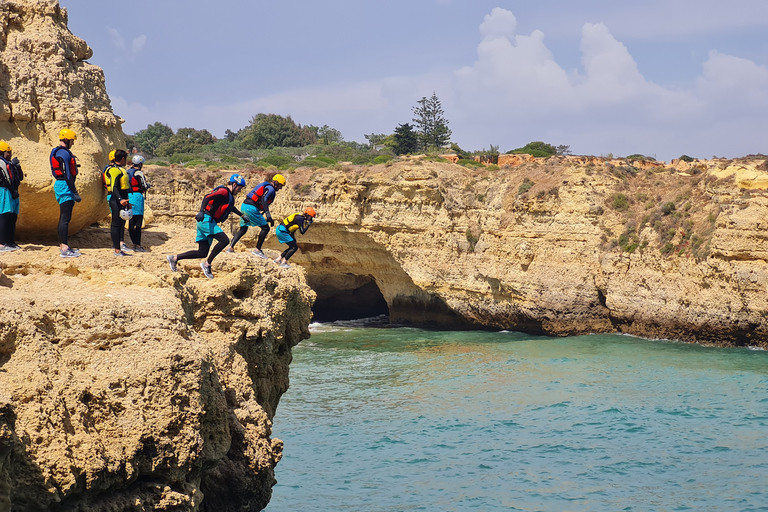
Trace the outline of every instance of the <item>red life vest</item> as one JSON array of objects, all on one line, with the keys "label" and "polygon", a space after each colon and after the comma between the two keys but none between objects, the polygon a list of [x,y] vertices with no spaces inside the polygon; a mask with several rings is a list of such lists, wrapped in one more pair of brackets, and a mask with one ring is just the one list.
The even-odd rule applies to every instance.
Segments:
[{"label": "red life vest", "polygon": [[[50,160],[51,169],[53,177],[57,180],[67,180],[67,164],[68,164],[70,176],[74,178],[77,174],[77,165],[75,156],[65,148],[61,146],[57,146],[51,151]],[[66,162],[65,159],[57,156],[58,150],[63,150],[67,152],[69,156],[69,162]]]},{"label": "red life vest", "polygon": [[225,221],[234,205],[234,197],[226,186],[217,186],[212,192],[205,196],[204,201],[206,201],[204,208],[206,213],[207,213],[217,222],[221,222]]}]

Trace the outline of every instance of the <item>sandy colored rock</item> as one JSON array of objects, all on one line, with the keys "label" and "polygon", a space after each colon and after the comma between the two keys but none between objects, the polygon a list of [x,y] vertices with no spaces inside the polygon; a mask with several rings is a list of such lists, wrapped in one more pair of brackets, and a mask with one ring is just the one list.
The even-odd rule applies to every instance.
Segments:
[{"label": "sandy colored rock", "polygon": [[73,129],[79,136],[72,150],[81,166],[76,186],[84,200],[77,205],[70,229],[72,233],[104,217],[108,212],[101,183],[101,169],[106,165],[108,152],[112,149],[126,146],[121,127],[122,120],[114,114],[106,91],[104,74],[100,68],[86,61],[94,54],[86,43],[72,34],[67,27],[67,11],[55,0],[3,0],[0,4],[0,139],[8,141],[23,166],[25,178],[20,187],[22,198],[17,233],[55,234],[59,214],[53,191],[53,180],[48,159],[52,147],[58,144],[58,132],[63,128]]},{"label": "sandy colored rock", "polygon": [[282,441],[272,438],[271,421],[281,395],[287,389],[291,347],[307,336],[312,294],[300,269],[287,270],[245,254],[221,255],[214,263],[215,280],[204,278],[197,259],[179,263],[180,273],[171,273],[164,255],[193,248],[194,230],[158,225],[145,231],[143,243],[153,251],[118,260],[111,254],[108,227],[87,227],[71,239],[84,255],[76,259],[60,259],[56,245],[30,243],[0,259],[0,298],[5,306],[0,312],[0,510],[11,504],[11,510],[77,510],[100,511],[136,510],[211,511],[261,510],[270,498],[276,464],[282,455]]},{"label": "sandy colored rock", "polygon": [[[366,300],[374,300],[370,287],[378,290],[385,301],[392,321],[423,324],[491,327],[557,335],[615,332],[716,344],[768,346],[768,307],[764,299],[768,282],[768,243],[765,236],[768,203],[765,156],[728,161],[698,161],[681,173],[677,167],[592,157],[558,157],[490,171],[412,158],[389,164],[343,171],[302,169],[287,175],[288,183],[271,208],[276,218],[313,205],[319,214],[308,234],[297,236],[301,250],[292,260],[307,268],[307,279],[318,295],[317,307],[353,308],[359,306],[364,288]],[[174,178],[168,188],[189,198],[200,194],[184,192],[193,185],[188,179]],[[152,207],[164,217],[176,198],[155,196]],[[520,188],[526,178],[535,184],[523,194]],[[628,203],[614,207],[613,199],[622,194]],[[240,243],[252,248],[254,232]],[[271,236],[264,247],[281,249]],[[674,209],[665,214],[661,207],[672,202]]]}]

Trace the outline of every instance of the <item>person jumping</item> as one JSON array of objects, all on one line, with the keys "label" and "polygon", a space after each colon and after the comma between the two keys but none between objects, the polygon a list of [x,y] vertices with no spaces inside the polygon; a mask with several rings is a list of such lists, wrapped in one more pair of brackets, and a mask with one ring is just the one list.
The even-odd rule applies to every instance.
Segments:
[{"label": "person jumping", "polygon": [[284,268],[290,268],[287,262],[290,258],[298,249],[298,245],[294,234],[297,230],[304,235],[312,224],[316,214],[315,210],[311,207],[307,207],[303,212],[296,212],[287,217],[280,223],[276,229],[276,234],[279,242],[288,244],[288,247],[274,262]]},{"label": "person jumping", "polygon": [[[234,196],[246,186],[246,180],[237,174],[230,176],[228,185],[217,187],[204,197],[199,213],[194,217],[197,222],[197,230],[196,241],[198,245],[198,249],[175,255],[168,255],[167,260],[172,271],[177,272],[176,264],[181,259],[205,258],[200,265],[205,276],[210,279],[214,278],[211,269],[212,260],[229,244],[229,239],[218,225],[226,220],[232,211],[242,218],[243,214],[234,206]],[[211,244],[214,239],[218,242],[209,253]]]},{"label": "person jumping", "polygon": [[249,226],[261,228],[255,249],[251,252],[261,258],[266,258],[262,250],[262,246],[271,227],[275,225],[268,208],[274,200],[277,192],[285,186],[287,180],[280,174],[276,174],[271,180],[260,183],[248,193],[241,207],[244,215],[240,220],[240,227],[233,237],[227,252],[234,252],[234,246],[246,233]]}]

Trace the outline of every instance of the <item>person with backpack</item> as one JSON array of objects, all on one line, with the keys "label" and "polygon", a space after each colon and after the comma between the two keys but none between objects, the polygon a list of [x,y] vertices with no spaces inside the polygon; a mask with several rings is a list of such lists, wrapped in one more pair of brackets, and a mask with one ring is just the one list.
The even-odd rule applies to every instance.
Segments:
[{"label": "person with backpack", "polygon": [[[200,264],[205,276],[210,279],[214,278],[211,269],[212,261],[229,243],[229,238],[217,224],[225,221],[232,212],[243,218],[243,214],[235,206],[233,197],[246,186],[246,180],[237,174],[230,176],[228,185],[216,187],[204,197],[201,206],[200,211],[195,217],[197,224],[196,242],[198,243],[198,249],[175,255],[168,255],[167,260],[172,271],[177,272],[177,264],[179,260],[197,258],[205,258]],[[217,243],[208,255],[214,238]]]},{"label": "person with backpack", "polygon": [[12,158],[12,147],[6,142],[0,139],[0,252],[14,251],[20,248],[15,242],[15,233],[20,204],[18,191],[19,185],[24,176],[18,158]]},{"label": "person with backpack", "polygon": [[127,160],[127,151],[119,149],[114,151],[113,165],[107,166],[103,175],[103,181],[107,189],[109,204],[112,215],[112,220],[110,228],[110,233],[114,251],[114,255],[120,257],[129,256],[126,251],[132,250],[123,242],[126,218],[130,219],[132,215],[130,208],[129,197],[130,185],[128,175],[124,167]]},{"label": "person with backpack", "polygon": [[49,157],[52,174],[55,180],[53,190],[60,209],[60,213],[57,231],[60,243],[60,258],[72,258],[81,256],[79,250],[71,248],[68,244],[68,227],[70,223],[75,202],[80,202],[81,198],[76,189],[75,182],[79,166],[76,162],[76,157],[72,154],[71,149],[77,137],[74,131],[70,129],[62,129],[59,133],[59,145],[53,148]]},{"label": "person with backpack", "polygon": [[316,213],[313,207],[306,207],[303,212],[297,212],[290,215],[281,222],[276,229],[276,234],[279,242],[288,244],[288,247],[274,262],[284,268],[291,268],[287,261],[298,249],[298,245],[294,234],[297,230],[304,235],[312,224],[315,217]]},{"label": "person with backpack", "polygon": [[226,252],[234,252],[234,245],[246,234],[249,226],[261,228],[259,235],[256,248],[251,252],[261,258],[267,259],[262,250],[262,246],[270,229],[274,224],[269,208],[275,198],[277,192],[285,186],[287,180],[280,174],[275,174],[271,180],[260,183],[248,193],[241,207],[244,216],[240,220],[240,228],[234,236]]},{"label": "person with backpack", "polygon": [[132,166],[127,171],[130,186],[129,199],[133,215],[129,221],[128,228],[129,235],[134,245],[133,250],[137,252],[149,252],[141,246],[141,233],[144,216],[144,212],[145,194],[150,186],[147,181],[142,169],[145,160],[143,156],[139,155],[134,155],[132,159]]}]

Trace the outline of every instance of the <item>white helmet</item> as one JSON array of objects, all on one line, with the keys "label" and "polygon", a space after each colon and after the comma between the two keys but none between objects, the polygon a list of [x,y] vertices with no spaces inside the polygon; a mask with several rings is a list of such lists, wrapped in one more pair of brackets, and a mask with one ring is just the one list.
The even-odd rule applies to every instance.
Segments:
[{"label": "white helmet", "polygon": [[122,209],[119,214],[122,220],[130,220],[134,215],[132,208],[128,208],[130,209]]},{"label": "white helmet", "polygon": [[143,156],[139,155],[135,155],[132,159],[133,164],[138,165],[144,164],[145,160],[145,159]]}]

